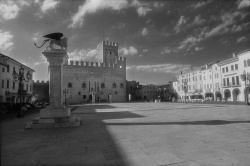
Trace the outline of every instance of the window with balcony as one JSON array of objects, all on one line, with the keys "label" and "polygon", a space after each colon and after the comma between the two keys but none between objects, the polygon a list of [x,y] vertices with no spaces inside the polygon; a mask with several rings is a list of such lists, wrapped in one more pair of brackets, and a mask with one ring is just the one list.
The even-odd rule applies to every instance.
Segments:
[{"label": "window with balcony", "polygon": [[231,71],[234,71],[234,65],[231,65]]},{"label": "window with balcony", "polygon": [[227,86],[229,86],[229,78],[227,78]]},{"label": "window with balcony", "polygon": [[15,82],[13,82],[13,89],[15,89]]},{"label": "window with balcony", "polygon": [[226,67],[226,72],[228,72],[228,67]]},{"label": "window with balcony", "polygon": [[235,85],[235,79],[236,78],[232,77],[232,85]]},{"label": "window with balcony", "polygon": [[238,64],[235,64],[235,70],[238,70]]},{"label": "window with balcony", "polygon": [[222,67],[222,73],[226,72],[225,71],[224,67],[223,69]]},{"label": "window with balcony", "polygon": [[236,76],[236,84],[239,85],[239,76]]},{"label": "window with balcony", "polygon": [[9,89],[9,80],[7,80],[7,87],[5,88]]},{"label": "window with balcony", "polygon": [[226,82],[224,77],[223,82],[223,86],[226,86]]}]

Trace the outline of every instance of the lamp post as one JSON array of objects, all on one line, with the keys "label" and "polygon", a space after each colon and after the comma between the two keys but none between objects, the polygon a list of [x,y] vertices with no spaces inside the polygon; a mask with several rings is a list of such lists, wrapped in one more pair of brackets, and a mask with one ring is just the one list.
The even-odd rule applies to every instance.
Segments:
[{"label": "lamp post", "polygon": [[66,100],[66,95],[68,92],[69,91],[65,88],[63,91],[64,95],[65,93],[65,99],[64,104],[66,107],[66,102],[67,98]]},{"label": "lamp post", "polygon": [[245,71],[244,69],[243,74],[241,74],[241,77],[242,81],[245,81],[245,101],[247,105],[250,105],[247,94],[247,86],[246,81],[249,80],[250,82],[249,74],[245,72]]},{"label": "lamp post", "polygon": [[186,94],[188,89],[186,88],[188,87],[187,82],[184,82],[183,91],[184,89],[185,96],[184,101],[186,104]]},{"label": "lamp post", "polygon": [[22,104],[22,99],[23,85],[23,81],[27,82],[31,79],[31,75],[29,71],[27,72],[26,76],[27,80],[25,79],[24,74],[24,68],[21,66],[19,70],[19,74],[17,74],[15,70],[13,71],[12,75],[14,79],[14,81],[18,81],[19,83],[19,87],[18,91],[20,100],[20,110],[18,112],[17,117],[20,118],[18,117],[23,117]]}]

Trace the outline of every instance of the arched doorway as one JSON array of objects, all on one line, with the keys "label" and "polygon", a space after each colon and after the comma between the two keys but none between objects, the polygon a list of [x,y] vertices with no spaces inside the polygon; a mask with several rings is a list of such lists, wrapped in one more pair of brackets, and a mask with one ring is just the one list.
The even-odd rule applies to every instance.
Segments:
[{"label": "arched doorway", "polygon": [[214,94],[210,92],[209,93],[205,93],[205,100],[210,100],[210,101],[214,100]]},{"label": "arched doorway", "polygon": [[231,91],[228,89],[227,88],[224,92],[224,98],[227,100],[231,100]]},{"label": "arched doorway", "polygon": [[236,89],[233,89],[233,101],[239,101],[240,99],[240,90],[238,88],[234,88]]},{"label": "arched doorway", "polygon": [[222,100],[222,96],[221,92],[216,92],[215,97],[216,97],[215,100],[217,101],[221,101]]}]

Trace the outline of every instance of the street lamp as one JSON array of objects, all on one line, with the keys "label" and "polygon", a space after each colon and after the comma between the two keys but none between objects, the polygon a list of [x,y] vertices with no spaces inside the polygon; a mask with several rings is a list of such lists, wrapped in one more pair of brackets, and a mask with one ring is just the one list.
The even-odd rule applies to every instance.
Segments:
[{"label": "street lamp", "polygon": [[249,73],[246,73],[244,69],[243,74],[241,74],[241,77],[242,81],[245,81],[245,100],[247,105],[249,105],[250,104],[248,99],[247,92],[247,86],[246,81],[249,80],[250,82],[250,78]]},{"label": "street lamp", "polygon": [[26,76],[27,80],[25,79],[24,74],[24,68],[21,66],[19,70],[19,74],[17,74],[15,70],[13,71],[12,75],[14,79],[14,81],[18,81],[19,83],[19,87],[18,91],[20,99],[20,110],[18,112],[17,117],[20,118],[18,117],[23,117],[22,104],[22,99],[23,85],[23,81],[27,82],[31,79],[31,75],[29,71],[27,72]]},{"label": "street lamp", "polygon": [[186,94],[188,90],[187,86],[188,88],[187,82],[184,82],[183,90],[184,90],[185,96],[184,100],[186,104]]}]

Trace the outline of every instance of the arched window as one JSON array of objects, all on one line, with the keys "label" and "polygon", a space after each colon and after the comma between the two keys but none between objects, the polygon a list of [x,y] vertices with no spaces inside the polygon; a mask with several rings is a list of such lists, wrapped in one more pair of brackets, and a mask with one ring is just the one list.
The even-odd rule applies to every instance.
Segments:
[{"label": "arched window", "polygon": [[244,67],[247,67],[247,63],[245,59],[244,62]]},{"label": "arched window", "polygon": [[72,88],[72,83],[68,83],[68,88]]},{"label": "arched window", "polygon": [[105,88],[105,84],[103,82],[101,85],[101,88]]},{"label": "arched window", "polygon": [[113,88],[116,88],[116,83],[113,83]]},{"label": "arched window", "polygon": [[248,67],[250,67],[250,59],[248,59],[247,62]]},{"label": "arched window", "polygon": [[86,84],[84,83],[82,83],[82,88],[86,88]]},{"label": "arched window", "polygon": [[120,85],[120,88],[124,88],[124,86],[122,82]]}]

